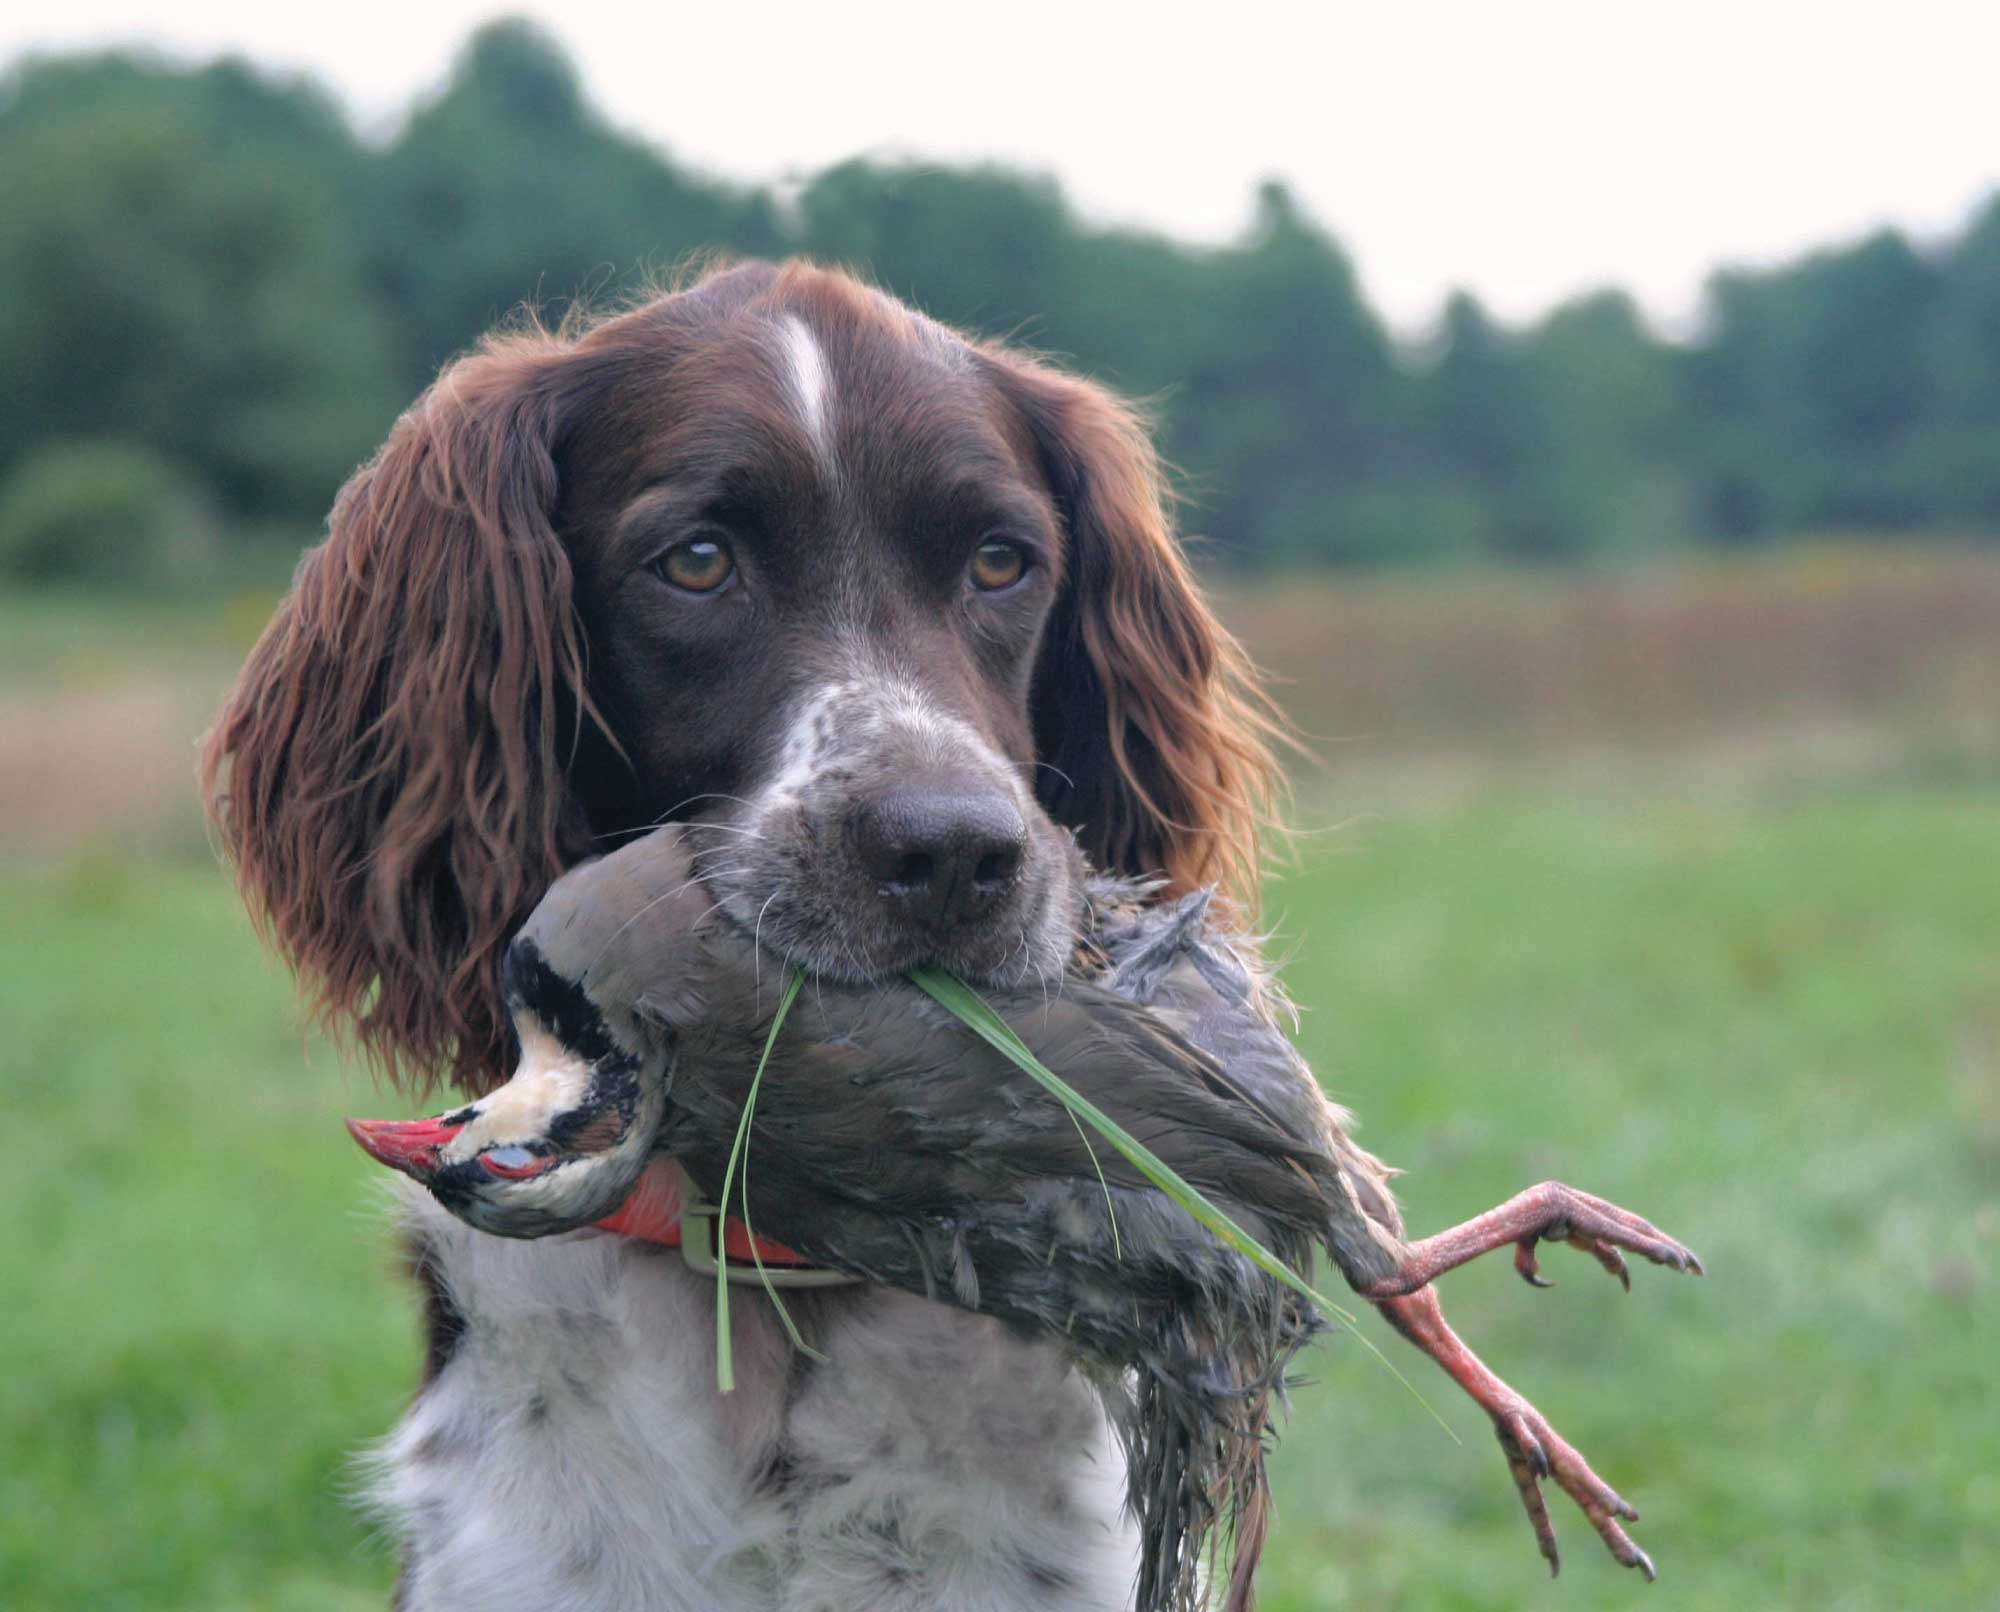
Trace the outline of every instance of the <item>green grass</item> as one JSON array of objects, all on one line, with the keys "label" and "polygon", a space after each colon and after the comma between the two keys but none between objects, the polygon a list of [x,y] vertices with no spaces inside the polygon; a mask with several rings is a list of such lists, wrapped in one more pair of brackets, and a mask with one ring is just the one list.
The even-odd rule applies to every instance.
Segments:
[{"label": "green grass", "polygon": [[[1365,1117],[1364,1140],[1398,1164],[1413,1231],[1434,1230],[1548,1176],[1600,1192],[1653,1218],[1709,1261],[1704,1282],[1639,1267],[1629,1298],[1580,1254],[1548,1252],[1555,1292],[1530,1292],[1499,1257],[1443,1280],[1453,1321],[1646,1515],[1637,1532],[1663,1574],[1651,1591],[1608,1561],[1573,1508],[1555,1503],[1567,1567],[1550,1587],[1482,1418],[1370,1317],[1363,1320],[1463,1436],[1455,1446],[1375,1361],[1339,1341],[1315,1356],[1276,1467],[1282,1518],[1267,1572],[1266,1608],[1811,1607],[1973,1606],[2000,1599],[2000,1408],[1990,1356],[2000,1331],[2000,794],[1894,787],[1871,793],[1689,802],[1518,796],[1316,838],[1271,896],[1316,1068]],[[394,1572],[389,1549],[351,1509],[350,1452],[391,1424],[416,1377],[418,1341],[374,1211],[379,1183],[336,1124],[340,1112],[403,1109],[297,1036],[282,979],[260,959],[221,877],[205,867],[95,863],[0,873],[0,1089],[6,1097],[0,1336],[0,1603],[32,1609],[380,1607]]]},{"label": "green grass", "polygon": [[218,694],[273,611],[281,589],[268,583],[216,586],[199,593],[110,598],[82,589],[24,591],[0,587],[0,693],[16,693],[25,686],[44,692],[60,687],[139,678],[150,683],[163,674],[200,678]]},{"label": "green grass", "polygon": [[317,1049],[308,1069],[283,980],[261,958],[215,869],[87,864],[59,873],[10,873],[0,879],[0,1014],[8,1160],[0,1175],[0,1288],[9,1298],[0,1320],[0,1602],[14,1610],[384,1606],[393,1564],[349,1504],[351,1452],[393,1420],[414,1381],[416,1333],[395,1286],[371,1182],[336,1121],[343,1109],[393,1108]]},{"label": "green grass", "polygon": [[1699,1250],[1711,1274],[1698,1282],[1639,1265],[1628,1298],[1584,1256],[1556,1248],[1543,1261],[1558,1290],[1531,1292],[1498,1256],[1439,1284],[1454,1323],[1645,1515],[1636,1532],[1662,1568],[1654,1588],[1615,1568],[1566,1502],[1554,1504],[1567,1567],[1548,1587],[1484,1420],[1433,1371],[1436,1401],[1466,1441],[1450,1446],[1356,1350],[1324,1354],[1276,1465],[1284,1517],[1268,1583],[1272,1608],[1573,1606],[1870,1608],[1991,1605],[2000,1594],[2000,1417],[1992,1355],[2000,1324],[2000,876],[2000,797],[1890,792],[1769,806],[1525,804],[1336,838],[1272,899],[1304,941],[1288,978],[1309,1011],[1303,1039],[1326,1083],[1365,1116],[1364,1140],[1411,1172],[1401,1190],[1413,1231],[1437,1230],[1543,1178],[1564,1179],[1637,1209]]}]

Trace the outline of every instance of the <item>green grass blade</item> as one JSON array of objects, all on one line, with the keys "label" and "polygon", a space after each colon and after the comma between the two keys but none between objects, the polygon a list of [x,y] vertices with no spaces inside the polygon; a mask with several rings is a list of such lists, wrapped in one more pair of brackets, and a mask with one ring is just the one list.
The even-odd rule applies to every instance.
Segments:
[{"label": "green grass blade", "polygon": [[1455,1442],[1458,1438],[1402,1372],[1358,1329],[1354,1315],[1324,1296],[1245,1231],[1134,1136],[1047,1067],[977,992],[949,973],[928,966],[910,972],[911,981],[1055,1096],[1075,1118],[1086,1120],[1154,1185],[1230,1248],[1335,1318],[1415,1397]]},{"label": "green grass blade", "polygon": [[[805,1341],[778,1289],[772,1280],[761,1258],[751,1216],[748,1185],[749,1161],[747,1146],[742,1157],[742,1181],[740,1191],[741,1215],[749,1244],[751,1258],[765,1292],[772,1303],[794,1347],[813,1361],[824,1363],[827,1357]],[[753,1077],[753,1090],[747,1102],[754,1108],[755,1082]]]},{"label": "green grass blade", "polygon": [[[779,1032],[801,988],[804,976],[795,970],[789,974],[751,1082],[732,1147],[718,1201],[719,1213],[714,1231],[717,1284],[717,1379],[719,1392],[727,1394],[734,1390],[733,1359],[725,1230],[726,1211],[739,1164],[746,1152],[748,1136],[760,1085]],[[792,1330],[789,1315],[784,1318],[788,1330]]]},{"label": "green grass blade", "polygon": [[744,1147],[744,1183],[742,1187],[742,1205],[744,1209],[744,1236],[750,1240],[750,1264],[756,1265],[756,1277],[764,1286],[764,1294],[784,1324],[784,1333],[792,1342],[792,1347],[811,1360],[826,1364],[826,1356],[806,1341],[776,1284],[764,1268],[764,1257],[756,1251],[756,1226],[750,1225],[750,1150]]},{"label": "green grass blade", "polygon": [[910,974],[914,983],[1056,1096],[1072,1114],[1087,1121],[1161,1191],[1228,1246],[1335,1317],[1351,1325],[1354,1316],[1320,1294],[1114,1120],[1045,1066],[979,995],[950,974],[925,967]]}]

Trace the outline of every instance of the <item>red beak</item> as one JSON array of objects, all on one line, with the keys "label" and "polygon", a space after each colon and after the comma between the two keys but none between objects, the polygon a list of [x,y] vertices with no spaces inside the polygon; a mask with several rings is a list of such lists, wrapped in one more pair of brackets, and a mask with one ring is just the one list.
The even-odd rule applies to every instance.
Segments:
[{"label": "red beak", "polygon": [[358,1144],[380,1163],[422,1180],[435,1173],[439,1166],[439,1152],[463,1127],[459,1124],[444,1124],[435,1119],[408,1121],[377,1121],[349,1119],[344,1122]]}]

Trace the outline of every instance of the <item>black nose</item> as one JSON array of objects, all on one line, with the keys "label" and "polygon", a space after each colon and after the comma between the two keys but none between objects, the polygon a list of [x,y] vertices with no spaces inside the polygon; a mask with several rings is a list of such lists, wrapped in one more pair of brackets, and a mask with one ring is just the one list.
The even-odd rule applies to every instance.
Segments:
[{"label": "black nose", "polygon": [[991,913],[1015,885],[1026,850],[1027,832],[1021,813],[1010,797],[982,779],[946,775],[904,780],[858,800],[849,822],[854,846],[863,872],[874,881],[884,898],[915,921],[934,929],[961,926]]}]

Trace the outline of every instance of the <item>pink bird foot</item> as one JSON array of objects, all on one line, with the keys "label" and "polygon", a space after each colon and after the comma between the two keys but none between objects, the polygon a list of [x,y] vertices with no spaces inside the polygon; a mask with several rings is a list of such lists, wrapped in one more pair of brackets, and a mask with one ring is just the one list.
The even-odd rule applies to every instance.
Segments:
[{"label": "pink bird foot", "polygon": [[1534,1250],[1541,1241],[1564,1242],[1590,1255],[1629,1290],[1630,1276],[1624,1253],[1631,1252],[1677,1272],[1704,1273],[1699,1257],[1640,1217],[1596,1197],[1552,1181],[1529,1189],[1490,1211],[1438,1235],[1412,1243],[1396,1274],[1363,1290],[1394,1328],[1438,1363],[1490,1417],[1540,1549],[1554,1574],[1561,1559],[1541,1483],[1548,1478],[1578,1505],[1616,1560],[1654,1580],[1654,1563],[1621,1526],[1638,1518],[1636,1509],[1605,1482],[1530,1402],[1493,1373],[1451,1329],[1429,1284],[1437,1276],[1510,1243],[1515,1246],[1515,1270],[1534,1287],[1552,1286],[1540,1273]]}]

